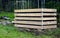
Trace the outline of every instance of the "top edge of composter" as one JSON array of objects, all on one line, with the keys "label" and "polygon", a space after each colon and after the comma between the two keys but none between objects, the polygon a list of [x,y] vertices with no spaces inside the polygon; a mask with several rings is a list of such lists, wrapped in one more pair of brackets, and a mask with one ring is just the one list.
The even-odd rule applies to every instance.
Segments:
[{"label": "top edge of composter", "polygon": [[46,12],[57,12],[57,9],[51,9],[45,8],[42,8],[38,9],[15,9],[14,12],[43,12],[41,11]]}]

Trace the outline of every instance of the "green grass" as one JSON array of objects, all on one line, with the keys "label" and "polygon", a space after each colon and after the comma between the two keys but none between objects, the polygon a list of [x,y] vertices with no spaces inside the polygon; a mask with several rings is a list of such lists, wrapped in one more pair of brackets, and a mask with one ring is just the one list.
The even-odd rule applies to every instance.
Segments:
[{"label": "green grass", "polygon": [[51,36],[42,35],[40,36],[36,36],[33,34],[29,32],[24,32],[18,31],[13,25],[9,26],[11,25],[8,26],[0,25],[0,38],[37,38],[35,37],[42,38],[51,38]]},{"label": "green grass", "polygon": [[[33,34],[29,32],[23,32],[16,30],[16,28],[12,26],[6,26],[0,25],[0,38],[33,38],[37,37]],[[51,38],[51,36],[41,35],[42,36],[38,36],[38,38]]]},{"label": "green grass", "polygon": [[[16,26],[15,28],[13,24],[9,25],[5,25],[7,26],[1,25],[0,26],[0,38],[53,38],[53,36],[46,35],[42,35],[36,36],[30,32],[25,32],[27,31],[23,32],[17,30],[19,29],[16,29]],[[2,12],[1,14],[0,12],[0,16],[7,16],[11,18],[12,21],[14,18],[14,13],[12,12],[13,13],[9,12]]]},{"label": "green grass", "polygon": [[16,30],[15,27],[11,26],[6,26],[0,25],[0,38],[22,38],[27,37],[25,38],[32,37],[34,36],[30,34],[31,33],[21,32]]},{"label": "green grass", "polygon": [[0,16],[7,16],[12,19],[11,20],[15,19],[14,18],[14,13],[12,12],[4,12],[4,11],[0,13]]}]

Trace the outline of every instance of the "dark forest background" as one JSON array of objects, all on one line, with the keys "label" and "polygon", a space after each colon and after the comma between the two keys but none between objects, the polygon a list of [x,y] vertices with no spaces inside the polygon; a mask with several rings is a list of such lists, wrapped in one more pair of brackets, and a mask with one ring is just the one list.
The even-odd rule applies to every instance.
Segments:
[{"label": "dark forest background", "polygon": [[[16,0],[0,0],[0,10],[9,11],[13,11],[14,9],[15,3],[16,5]],[[45,8],[54,8],[58,9],[59,12],[60,8],[60,0],[45,0]],[[36,9],[37,5],[37,1],[35,0],[33,0],[31,3],[34,3],[32,6],[34,5]],[[41,0],[40,0],[40,4],[41,4]],[[18,0],[20,1],[22,0]],[[30,1],[31,1],[32,0],[30,0]],[[42,0],[42,1],[43,1],[44,0]],[[33,1],[34,1],[35,2],[33,2]],[[26,2],[26,4],[27,4],[27,3]],[[40,6],[41,8],[41,5]]]}]

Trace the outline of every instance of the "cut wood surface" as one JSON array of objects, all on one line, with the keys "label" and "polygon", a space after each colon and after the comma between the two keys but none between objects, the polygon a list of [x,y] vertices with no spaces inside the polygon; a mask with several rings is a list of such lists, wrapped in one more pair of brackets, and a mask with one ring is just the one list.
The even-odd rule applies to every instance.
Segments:
[{"label": "cut wood surface", "polygon": [[16,12],[43,12],[41,11],[46,12],[57,12],[57,10],[55,9],[45,9],[45,7],[42,11],[42,9],[18,9],[13,11]]},{"label": "cut wood surface", "polygon": [[56,28],[58,26],[56,25],[48,26],[50,25],[46,26],[37,26],[25,25],[21,25],[15,24],[16,27],[20,27],[29,28],[41,29],[46,29],[50,28],[48,29],[52,28]]},{"label": "cut wood surface", "polygon": [[[15,16],[42,16],[42,13],[16,13]],[[43,13],[43,16],[56,16],[56,13]]]},{"label": "cut wood surface", "polygon": [[[14,21],[14,23],[25,24],[31,24],[38,25],[42,25],[42,22],[38,22],[32,21]],[[57,24],[57,22],[55,21],[46,21],[48,22],[43,22],[43,25],[53,24]]]},{"label": "cut wood surface", "polygon": [[17,18],[19,20],[56,20],[56,17],[44,17],[43,19],[40,17],[41,18],[35,17],[37,18],[29,17],[15,17],[15,21]]}]

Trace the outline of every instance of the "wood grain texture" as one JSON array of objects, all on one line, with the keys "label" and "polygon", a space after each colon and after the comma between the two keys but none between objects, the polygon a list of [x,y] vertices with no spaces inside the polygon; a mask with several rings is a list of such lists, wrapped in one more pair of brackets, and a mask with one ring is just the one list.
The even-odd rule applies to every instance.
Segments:
[{"label": "wood grain texture", "polygon": [[15,17],[15,21],[17,19],[21,20],[56,20],[56,17],[44,17],[43,19],[40,17],[41,18],[36,17],[38,18],[28,17]]},{"label": "wood grain texture", "polygon": [[[25,24],[31,24],[38,25],[42,25],[42,22],[38,22],[32,21],[14,21],[14,23]],[[43,22],[43,25],[53,24],[57,24],[57,22],[55,21],[49,21],[47,22]]]},{"label": "wood grain texture", "polygon": [[[15,13],[15,16],[42,16],[42,13]],[[56,13],[43,13],[43,16],[56,16]]]},{"label": "wood grain texture", "polygon": [[13,11],[16,12],[43,12],[41,11],[46,12],[56,12],[58,10],[54,9],[45,9],[45,7],[42,11],[42,9],[18,9]]},{"label": "wood grain texture", "polygon": [[57,26],[58,25],[46,26],[37,26],[25,25],[21,25],[15,24],[15,27],[20,27],[29,28],[40,29],[45,29],[56,28]]}]

